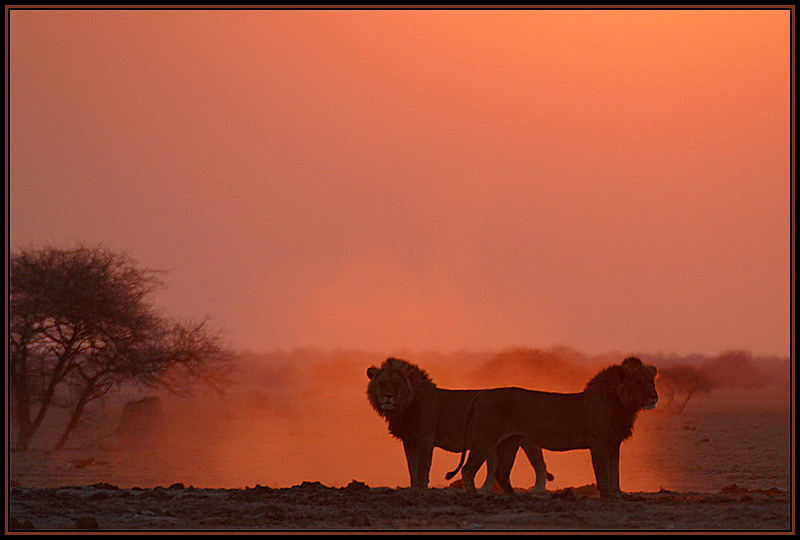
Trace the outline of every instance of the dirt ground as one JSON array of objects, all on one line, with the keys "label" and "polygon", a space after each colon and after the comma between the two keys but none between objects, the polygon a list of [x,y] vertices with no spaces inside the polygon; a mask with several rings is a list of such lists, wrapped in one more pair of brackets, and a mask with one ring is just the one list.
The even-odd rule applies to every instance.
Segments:
[{"label": "dirt ground", "polygon": [[307,482],[288,488],[275,489],[261,486],[243,489],[199,489],[180,484],[149,489],[122,489],[109,484],[59,488],[11,487],[10,492],[8,528],[21,533],[46,530],[176,531],[187,530],[313,531],[330,532],[344,530],[395,531],[481,531],[504,530],[535,531],[794,531],[791,494],[780,490],[748,490],[732,485],[718,493],[628,493],[622,499],[602,500],[592,485],[542,494],[520,493],[515,495],[467,493],[460,489],[438,489],[420,490],[371,487],[354,480],[344,488],[332,488],[316,482]]}]

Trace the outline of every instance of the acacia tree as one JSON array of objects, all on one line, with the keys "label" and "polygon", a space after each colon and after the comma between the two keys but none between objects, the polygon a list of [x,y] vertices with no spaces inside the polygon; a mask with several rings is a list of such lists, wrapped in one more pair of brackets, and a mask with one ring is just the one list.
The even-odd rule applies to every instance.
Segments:
[{"label": "acacia tree", "polygon": [[9,378],[18,427],[16,447],[27,448],[61,391],[70,397],[64,405],[70,409],[70,419],[56,448],[62,448],[90,403],[128,382],[182,393],[198,378],[215,385],[223,381],[231,356],[218,334],[210,330],[206,322],[178,321],[162,316],[149,301],[149,297],[162,286],[161,272],[139,267],[129,256],[106,249],[79,247],[68,250],[50,248],[22,251],[11,255],[9,263]]},{"label": "acacia tree", "polygon": [[[674,414],[678,414],[682,412],[694,394],[709,394],[716,386],[703,369],[690,365],[680,364],[673,366],[659,368],[658,381],[659,386],[666,394],[667,399],[665,403],[667,410]],[[686,394],[682,402],[676,402],[676,398],[681,394]]]}]

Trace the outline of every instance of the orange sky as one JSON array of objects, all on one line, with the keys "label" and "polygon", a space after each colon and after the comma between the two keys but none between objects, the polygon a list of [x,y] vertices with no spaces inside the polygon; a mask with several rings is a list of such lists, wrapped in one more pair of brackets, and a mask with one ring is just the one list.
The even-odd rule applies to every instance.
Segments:
[{"label": "orange sky", "polygon": [[444,351],[566,344],[593,354],[610,350],[715,354],[733,348],[790,355],[790,187],[790,10],[369,11],[73,11],[11,10],[9,23],[10,137],[10,247],[99,243],[129,253],[142,264],[170,271],[157,302],[174,316],[210,317],[236,348],[353,347],[393,354],[402,349]]}]

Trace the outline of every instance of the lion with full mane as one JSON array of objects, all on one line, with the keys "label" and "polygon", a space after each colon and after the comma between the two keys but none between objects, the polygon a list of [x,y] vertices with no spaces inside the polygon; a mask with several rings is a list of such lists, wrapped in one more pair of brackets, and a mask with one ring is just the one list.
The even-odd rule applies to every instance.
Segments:
[{"label": "lion with full mane", "polygon": [[[522,437],[541,447],[554,452],[589,448],[598,489],[602,497],[619,496],[621,492],[619,484],[619,460],[621,443],[632,435],[633,425],[640,410],[654,408],[658,399],[654,381],[657,371],[654,366],[643,364],[639,358],[629,357],[620,364],[607,367],[592,378],[581,393],[565,394],[527,390],[519,388],[503,388],[486,390],[478,394],[468,411],[461,459],[457,468],[445,476],[450,479],[463,467],[462,476],[465,489],[474,490],[474,475],[490,453],[497,452],[496,480],[507,494],[514,492],[509,480],[513,457]],[[469,458],[464,465],[465,454],[469,451]]]},{"label": "lion with full mane", "polygon": [[[367,394],[370,403],[377,413],[387,421],[390,433],[402,441],[413,488],[427,488],[434,446],[452,452],[462,452],[464,448],[467,414],[470,406],[482,390],[454,390],[438,388],[425,370],[407,361],[395,358],[387,358],[380,367],[371,366],[366,372],[369,379]],[[514,456],[507,456],[509,473],[518,449],[521,445],[536,472],[535,492],[544,492],[546,479],[553,479],[547,472],[541,448],[521,437],[513,450]],[[488,452],[484,459],[488,461],[487,479],[482,489],[488,490],[494,486],[496,461],[493,452]]]}]

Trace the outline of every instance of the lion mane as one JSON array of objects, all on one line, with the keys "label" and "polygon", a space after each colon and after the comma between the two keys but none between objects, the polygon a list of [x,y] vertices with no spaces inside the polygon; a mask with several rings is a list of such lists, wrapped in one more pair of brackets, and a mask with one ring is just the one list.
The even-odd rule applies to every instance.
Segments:
[{"label": "lion mane", "polygon": [[[403,443],[411,480],[411,487],[428,488],[433,448],[438,447],[451,452],[462,452],[464,448],[466,419],[470,406],[482,390],[454,390],[438,388],[426,371],[410,362],[396,358],[388,358],[378,367],[372,366],[367,369],[368,378],[367,397],[374,410],[387,421],[389,432]],[[536,484],[533,491],[543,492],[547,478],[552,479],[547,473],[541,449],[526,439],[521,439],[514,450],[514,455],[521,445],[536,472]],[[494,484],[495,454],[490,451],[487,456],[489,471],[484,489],[491,489]]]},{"label": "lion mane", "polygon": [[[581,393],[566,394],[535,391],[518,388],[502,388],[483,391],[475,398],[467,414],[464,447],[458,467],[446,475],[449,480],[463,467],[462,476],[465,489],[474,489],[474,475],[489,453],[494,450],[497,454],[496,479],[506,493],[514,493],[509,480],[514,453],[521,437],[525,437],[542,448],[555,451],[590,449],[598,489],[603,497],[620,495],[619,478],[619,452],[621,443],[632,435],[634,422],[641,410],[654,408],[658,398],[654,382],[657,371],[654,366],[643,364],[639,358],[628,357],[619,365],[609,366],[594,376]],[[469,459],[463,464],[468,451]]]}]

